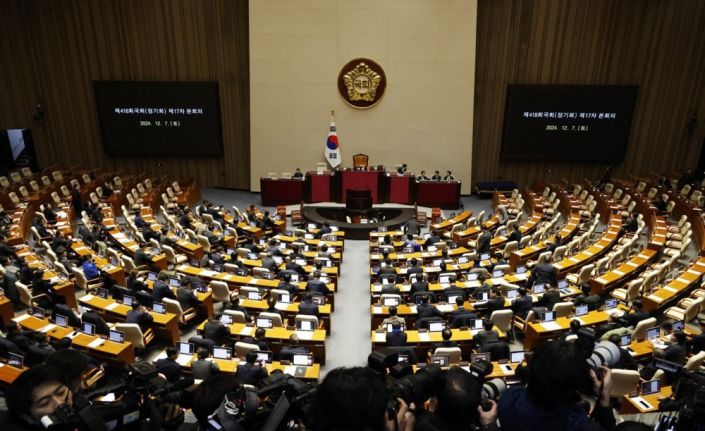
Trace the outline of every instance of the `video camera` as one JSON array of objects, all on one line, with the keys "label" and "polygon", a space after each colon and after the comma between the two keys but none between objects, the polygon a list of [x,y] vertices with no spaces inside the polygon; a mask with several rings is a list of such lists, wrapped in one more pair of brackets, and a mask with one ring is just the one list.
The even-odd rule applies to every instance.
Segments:
[{"label": "video camera", "polygon": [[656,358],[654,362],[655,367],[667,373],[674,374],[680,378],[675,385],[672,397],[661,400],[659,404],[659,410],[668,414],[661,414],[654,430],[661,431],[677,431],[686,430],[701,431],[705,430],[705,373],[700,371],[690,372],[680,365],[676,363]]}]

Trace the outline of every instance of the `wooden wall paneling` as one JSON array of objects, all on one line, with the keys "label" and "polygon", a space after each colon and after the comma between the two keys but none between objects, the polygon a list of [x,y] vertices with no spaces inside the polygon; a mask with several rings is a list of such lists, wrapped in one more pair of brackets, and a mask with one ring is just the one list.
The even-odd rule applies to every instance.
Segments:
[{"label": "wooden wall paneling", "polygon": [[[526,185],[536,178],[558,182],[562,177],[574,182],[583,177],[596,178],[603,174],[604,164],[502,161],[500,155],[506,87],[510,83],[563,84],[638,84],[640,89],[624,161],[615,168],[615,175],[625,177],[629,173],[682,170],[695,163],[705,132],[705,108],[703,104],[705,89],[705,3],[696,0],[642,1],[616,2],[601,0],[586,2],[570,2],[555,0],[480,0],[478,7],[478,23],[473,180],[512,179]],[[698,113],[699,125],[691,134],[685,128],[694,111]]]},{"label": "wooden wall paneling", "polygon": [[[9,98],[0,101],[0,127],[32,127],[41,164],[58,163],[67,166],[77,164],[158,175],[194,178],[203,185],[249,189],[249,114],[248,5],[247,0],[179,0],[169,1],[147,0],[106,0],[94,1],[72,0],[49,2],[38,0],[8,0],[3,2],[3,12],[0,17],[3,39],[0,43],[0,85],[9,89]],[[219,84],[224,155],[216,158],[109,158],[103,152],[92,84],[93,80],[216,80]],[[37,99],[42,99],[46,106],[46,119],[43,125],[31,120]]]}]

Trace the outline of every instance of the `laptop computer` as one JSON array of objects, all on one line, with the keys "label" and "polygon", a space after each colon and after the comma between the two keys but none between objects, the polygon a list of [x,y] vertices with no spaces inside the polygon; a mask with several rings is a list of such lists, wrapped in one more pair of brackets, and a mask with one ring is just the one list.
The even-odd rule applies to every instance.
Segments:
[{"label": "laptop computer", "polygon": [[264,328],[268,329],[273,327],[273,323],[272,319],[260,317],[259,316],[256,320],[256,326],[259,328]]},{"label": "laptop computer", "polygon": [[228,347],[213,347],[213,358],[219,359],[223,359],[227,360],[232,358],[232,349]]},{"label": "laptop computer", "polygon": [[153,308],[152,306],[153,311],[159,314],[164,314],[166,313],[166,309],[164,304],[162,303],[153,303]]},{"label": "laptop computer", "polygon": [[56,314],[55,317],[55,323],[57,326],[64,327],[64,328],[68,326],[68,320],[67,316]]},{"label": "laptop computer", "polygon": [[588,314],[589,310],[587,305],[581,305],[575,307],[575,315],[576,317],[580,317],[585,315]]},{"label": "laptop computer", "polygon": [[82,332],[88,335],[95,335],[95,325],[86,322],[82,322],[81,331]]},{"label": "laptop computer", "polygon": [[525,351],[512,351],[510,354],[510,363],[514,363],[519,364],[523,362],[525,358]]},{"label": "laptop computer", "polygon": [[111,330],[110,329],[108,339],[111,341],[118,343],[124,343],[125,337],[125,333],[121,331]]},{"label": "laptop computer", "polygon": [[429,331],[432,332],[440,332],[444,330],[446,326],[445,322],[429,322]]},{"label": "laptop computer", "polygon": [[257,361],[265,363],[271,363],[273,360],[273,352],[269,351],[262,351],[256,350],[255,352],[257,356]]},{"label": "laptop computer", "polygon": [[431,358],[431,364],[437,365],[441,367],[448,367],[449,365],[449,355],[433,355]]},{"label": "laptop computer", "polygon": [[297,366],[312,366],[313,364],[313,355],[309,354],[294,354],[292,359],[292,363]]},{"label": "laptop computer", "polygon": [[297,331],[313,331],[315,330],[313,322],[308,320],[298,320],[296,323]]}]

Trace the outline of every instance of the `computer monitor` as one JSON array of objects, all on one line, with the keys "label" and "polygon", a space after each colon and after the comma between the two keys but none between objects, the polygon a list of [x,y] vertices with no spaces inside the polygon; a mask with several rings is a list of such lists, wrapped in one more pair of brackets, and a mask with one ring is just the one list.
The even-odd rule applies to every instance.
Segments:
[{"label": "computer monitor", "polygon": [[292,361],[294,365],[299,366],[312,366],[313,364],[313,356],[309,354],[295,354],[293,355],[293,359]]},{"label": "computer monitor", "polygon": [[86,322],[82,322],[81,328],[81,332],[82,332],[88,335],[95,335],[95,325]]},{"label": "computer monitor", "polygon": [[617,299],[609,299],[605,300],[605,310],[613,309],[617,307]]},{"label": "computer monitor", "polygon": [[440,266],[443,261],[443,259],[434,259],[432,262],[432,266],[436,267],[440,267]]},{"label": "computer monitor", "polygon": [[307,264],[307,263],[306,259],[298,258],[296,260],[295,258],[295,263],[299,264],[297,265],[306,266]]},{"label": "computer monitor", "polygon": [[216,272],[223,272],[223,265],[214,263],[211,265],[211,269]]},{"label": "computer monitor", "polygon": [[223,314],[222,316],[221,314],[220,322],[226,325],[229,325],[233,323],[233,316],[229,314]]},{"label": "computer monitor", "polygon": [[45,309],[40,307],[32,307],[32,316],[42,319],[46,317]]},{"label": "computer monitor", "polygon": [[232,358],[232,352],[231,348],[227,347],[213,347],[213,358],[219,359],[223,359],[227,360]]},{"label": "computer monitor", "polygon": [[458,295],[449,295],[447,298],[447,302],[450,304],[455,304],[457,299],[458,298],[462,298],[462,296]]},{"label": "computer monitor", "polygon": [[575,316],[578,317],[586,315],[589,312],[588,307],[587,305],[581,305],[575,307]]},{"label": "computer monitor", "polygon": [[274,261],[277,265],[282,265],[280,264],[284,261],[283,260],[282,256],[272,256],[272,257]]},{"label": "computer monitor", "polygon": [[449,359],[450,361],[449,355],[433,355],[431,358],[431,364],[440,366],[441,367],[448,367],[449,365]]},{"label": "computer monitor", "polygon": [[493,279],[494,278],[498,278],[503,277],[504,273],[504,271],[502,270],[494,270],[492,274]]},{"label": "computer monitor", "polygon": [[250,300],[258,301],[262,299],[262,294],[258,291],[248,291],[248,296],[246,297]]},{"label": "computer monitor", "polygon": [[193,354],[195,350],[195,345],[192,343],[178,342],[177,345],[179,353],[179,354],[188,355],[193,355]]},{"label": "computer monitor", "polygon": [[398,297],[386,297],[384,298],[383,299],[383,306],[388,307],[394,306],[398,306],[400,302],[400,298]]},{"label": "computer monitor", "polygon": [[489,299],[489,293],[487,292],[477,292],[475,295],[476,299],[479,301],[488,301]]},{"label": "computer monitor", "polygon": [[23,366],[23,356],[13,353],[8,353],[8,360],[7,364],[10,366],[21,369]]},{"label": "computer monitor", "polygon": [[656,326],[657,327],[648,328],[646,331],[646,338],[649,340],[657,338],[660,336],[660,327]]},{"label": "computer monitor", "polygon": [[97,288],[96,291],[96,296],[97,296],[103,299],[108,299],[109,293],[107,289],[103,288]]},{"label": "computer monitor", "polygon": [[111,256],[110,259],[110,264],[114,267],[120,266],[119,265],[118,259],[113,256]]},{"label": "computer monitor", "polygon": [[129,307],[131,307],[135,299],[135,298],[131,296],[126,295],[124,296],[123,297],[123,304]]},{"label": "computer monitor", "polygon": [[518,274],[522,274],[526,273],[527,269],[525,266],[518,266],[515,271],[517,275]]},{"label": "computer monitor", "polygon": [[64,327],[64,328],[68,326],[68,320],[67,316],[56,314],[55,317],[55,323],[57,326]]},{"label": "computer monitor", "polygon": [[271,351],[260,351],[256,350],[255,352],[257,356],[257,361],[259,361],[265,363],[271,363],[273,360],[273,352]]},{"label": "computer monitor", "polygon": [[152,306],[153,311],[160,314],[164,314],[166,313],[166,309],[164,304],[162,303],[153,303],[153,308]]},{"label": "computer monitor", "polygon": [[226,249],[226,254],[229,255],[231,255],[236,252],[236,250],[229,248]]},{"label": "computer monitor", "polygon": [[291,303],[291,295],[288,293],[281,293],[278,298],[278,301],[281,303]]},{"label": "computer monitor", "polygon": [[563,279],[558,281],[557,285],[559,289],[564,289],[568,287],[568,281],[565,279]]},{"label": "computer monitor", "polygon": [[110,329],[108,339],[111,341],[118,343],[124,343],[125,337],[125,333],[121,331],[111,330]]},{"label": "computer monitor", "polygon": [[476,272],[472,273],[469,273],[467,276],[466,280],[469,281],[476,281],[478,278],[479,274]]},{"label": "computer monitor", "polygon": [[169,285],[173,287],[180,287],[181,283],[180,283],[179,279],[174,278],[170,278],[169,281]]},{"label": "computer monitor", "polygon": [[519,294],[518,290],[508,290],[507,293],[507,297],[510,301],[511,300],[517,297]]},{"label": "computer monitor", "polygon": [[153,272],[149,272],[147,275],[147,278],[148,280],[153,282],[157,281],[157,274]]},{"label": "computer monitor", "polygon": [[685,327],[685,321],[683,320],[679,320],[681,321],[676,321],[672,323],[672,328],[673,332],[679,331],[683,331]]},{"label": "computer monitor", "polygon": [[325,296],[319,295],[315,295],[313,296],[312,297],[312,302],[317,305],[325,305]]},{"label": "computer monitor", "polygon": [[296,283],[299,282],[300,278],[298,273],[294,273],[296,274],[291,274],[291,278],[290,279],[292,283]]},{"label": "computer monitor", "polygon": [[480,260],[489,260],[491,256],[490,255],[489,253],[484,253],[480,255]]},{"label": "computer monitor", "polygon": [[205,284],[201,283],[192,283],[192,285],[195,291],[204,293],[208,291],[208,287]]},{"label": "computer monitor", "polygon": [[274,279],[275,275],[271,272],[266,272],[261,274],[261,278],[266,280],[270,280]]},{"label": "computer monitor", "polygon": [[273,323],[272,319],[262,317],[258,317],[256,320],[256,326],[259,328],[271,328],[273,327]]},{"label": "computer monitor", "polygon": [[629,346],[631,343],[631,334],[625,334],[620,337],[620,346],[623,347]]},{"label": "computer monitor", "polygon": [[462,256],[458,258],[458,264],[463,264],[468,262],[469,260],[470,259],[466,256]]},{"label": "computer monitor", "polygon": [[403,362],[408,363],[409,359],[409,355],[405,354],[398,354],[398,356],[397,363],[401,363]]},{"label": "computer monitor", "polygon": [[[430,252],[436,252],[438,248],[434,245],[430,245],[428,246],[427,247],[427,251]],[[434,263],[435,265],[435,260]]]},{"label": "computer monitor", "polygon": [[441,332],[446,326],[445,322],[429,322],[429,331],[432,332]]},{"label": "computer monitor", "polygon": [[555,312],[551,311],[547,311],[543,313],[542,320],[544,322],[550,322],[555,320]]},{"label": "computer monitor", "polygon": [[480,360],[484,360],[488,362],[491,362],[491,355],[488,351],[483,353],[472,353],[471,356],[471,362],[476,362]]},{"label": "computer monitor", "polygon": [[[390,333],[394,331],[394,324],[390,323],[389,322],[386,326],[386,330],[389,334]],[[398,330],[400,332],[404,332],[405,330],[405,326],[404,324],[400,324]]]},{"label": "computer monitor", "polygon": [[645,395],[652,394],[660,392],[660,380],[656,379],[657,380],[652,380],[644,382],[641,385],[641,389],[642,395]]},{"label": "computer monitor", "polygon": [[314,324],[312,321],[306,320],[297,320],[296,325],[298,331],[311,331],[315,330]]},{"label": "computer monitor", "polygon": [[444,275],[439,277],[439,283],[446,284],[451,282],[451,276],[449,275]]},{"label": "computer monitor", "polygon": [[545,285],[543,284],[535,284],[533,287],[533,293],[535,294],[539,294],[544,292],[545,290]]},{"label": "computer monitor", "polygon": [[512,351],[510,354],[510,363],[521,363],[524,361],[525,355],[525,351]]},{"label": "computer monitor", "polygon": [[316,229],[317,227],[318,226],[314,223],[308,223],[307,225],[307,229]]},{"label": "computer monitor", "polygon": [[484,328],[484,323],[483,319],[473,319],[471,328],[476,330],[480,330]]}]

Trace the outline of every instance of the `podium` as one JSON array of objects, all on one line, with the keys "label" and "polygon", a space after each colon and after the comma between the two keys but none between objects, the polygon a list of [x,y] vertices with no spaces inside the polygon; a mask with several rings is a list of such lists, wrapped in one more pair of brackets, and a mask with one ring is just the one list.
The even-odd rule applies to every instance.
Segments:
[{"label": "podium", "polygon": [[460,199],[460,189],[461,185],[459,181],[422,181],[416,183],[416,192],[415,200],[417,205],[432,207],[437,207],[445,209],[454,209],[459,207]]},{"label": "podium", "polygon": [[407,204],[414,204],[413,193],[413,186],[415,182],[414,176],[410,174],[399,175],[395,173],[387,174],[387,197],[386,202],[390,203]]},{"label": "podium", "polygon": [[294,179],[283,179],[261,178],[260,183],[262,205],[267,206],[272,206],[292,204],[298,204],[304,200],[304,189],[305,181]]},{"label": "podium", "polygon": [[351,210],[360,211],[364,211],[372,209],[372,201],[371,194],[370,190],[351,190],[346,190],[346,209]]},{"label": "podium", "polygon": [[306,202],[310,203],[325,202],[329,202],[334,201],[335,197],[333,191],[333,175],[327,171],[319,175],[316,171],[309,171],[307,174],[308,185]]},{"label": "podium", "polygon": [[379,203],[381,202],[379,188],[380,190],[380,178],[382,174],[382,171],[358,171],[346,170],[344,171],[338,171],[340,179],[339,186],[340,193],[339,202],[347,202],[346,195],[347,190],[369,190],[373,204]]}]

